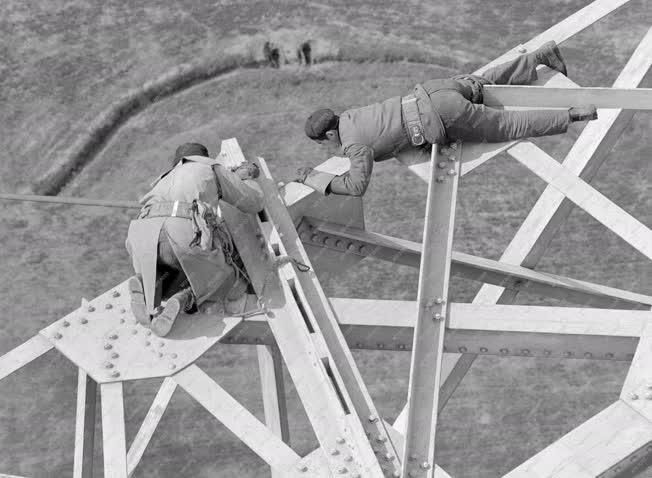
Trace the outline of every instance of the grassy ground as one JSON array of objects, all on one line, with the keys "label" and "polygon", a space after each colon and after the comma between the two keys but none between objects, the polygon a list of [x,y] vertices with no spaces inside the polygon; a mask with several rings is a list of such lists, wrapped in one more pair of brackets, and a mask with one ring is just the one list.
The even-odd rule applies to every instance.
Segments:
[{"label": "grassy ground", "polygon": [[[4,4],[6,72],[1,77],[4,106],[0,114],[4,132],[0,140],[7,157],[0,169],[0,184],[7,190],[19,189],[54,158],[113,97],[193,55],[213,56],[217,48],[250,48],[268,32],[280,40],[319,36],[324,55],[350,47],[345,53],[395,52],[401,41],[449,66],[472,68],[566,16],[586,2],[524,3],[459,1],[454,16],[446,5],[379,9],[376,2],[359,2],[355,10],[346,4],[256,3],[204,6],[181,2],[155,8],[135,2],[60,2],[32,5],[12,1]],[[237,136],[247,151],[266,157],[276,177],[285,177],[300,163],[318,164],[325,157],[300,133],[304,116],[314,106],[328,104],[340,109],[402,93],[418,80],[452,73],[446,68],[426,65],[340,63],[305,70],[289,67],[281,70],[242,71],[189,90],[153,106],[129,122],[62,194],[132,200],[145,190],[147,181],[164,168],[175,145],[185,140],[203,140],[214,154],[221,139]],[[454,477],[498,477],[614,400],[628,367],[626,363],[479,358],[442,416],[439,461]],[[122,244],[130,215],[122,212],[12,204],[0,215],[2,307],[5,320],[0,333],[0,351],[6,351],[79,304],[80,296],[91,297],[125,278],[131,268]],[[0,397],[0,471],[37,477],[57,477],[71,474],[75,368],[52,352],[25,370],[3,381]],[[197,476],[261,476],[266,466],[186,395],[178,391],[135,477]],[[455,249],[497,258],[544,186],[507,157],[500,157],[462,181]],[[652,289],[652,269],[648,262],[582,212],[574,212],[539,267],[544,270],[647,293]],[[564,48],[573,79],[588,85],[609,85],[651,21],[640,10],[641,1],[577,37]],[[652,225],[649,185],[652,149],[645,139],[652,125],[648,116],[638,115],[612,152],[594,185],[647,225]],[[368,229],[419,241],[426,187],[392,162],[377,165],[365,202]],[[322,277],[330,296],[407,299],[416,296],[416,272],[366,261],[345,277]],[[262,417],[254,352],[250,347],[215,347],[199,364],[258,416]],[[383,415],[395,418],[405,398],[409,360],[406,354],[367,352],[355,355]],[[158,381],[126,385],[127,431],[131,439],[145,414]],[[289,389],[293,447],[303,454],[315,444],[293,390]],[[540,141],[549,153],[561,158],[580,130],[575,127],[567,136]],[[452,294],[456,301],[470,300],[478,286],[455,279]],[[338,31],[338,41],[325,43],[326,33]],[[451,50],[460,53],[461,60],[451,61]],[[539,298],[525,297],[521,300],[539,304]]]}]

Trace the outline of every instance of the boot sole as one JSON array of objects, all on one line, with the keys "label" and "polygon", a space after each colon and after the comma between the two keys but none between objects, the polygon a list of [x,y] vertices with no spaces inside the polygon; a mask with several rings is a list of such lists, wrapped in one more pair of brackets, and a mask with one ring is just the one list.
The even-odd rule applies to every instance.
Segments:
[{"label": "boot sole", "polygon": [[157,336],[162,337],[166,336],[171,330],[175,322],[181,311],[181,305],[178,299],[172,298],[167,301],[166,305],[161,314],[155,317],[151,322],[150,328]]},{"label": "boot sole", "polygon": [[149,326],[150,321],[150,317],[147,310],[144,298],[144,293],[142,284],[139,278],[134,276],[129,279],[128,284],[128,288],[131,299],[131,309],[138,323],[145,326]]}]

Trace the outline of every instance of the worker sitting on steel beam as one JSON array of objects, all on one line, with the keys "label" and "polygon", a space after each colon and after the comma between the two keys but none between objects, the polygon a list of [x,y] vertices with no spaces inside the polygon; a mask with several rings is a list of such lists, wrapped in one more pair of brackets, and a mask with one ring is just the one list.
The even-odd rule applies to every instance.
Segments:
[{"label": "worker sitting on steel beam", "polygon": [[[217,160],[211,159],[205,146],[195,143],[186,143],[176,149],[172,168],[155,180],[151,189],[140,201],[143,206],[137,219],[131,221],[126,242],[136,273],[128,282],[134,314],[140,323],[151,328],[159,336],[167,335],[181,311],[192,312],[206,300],[225,301],[225,310],[229,311],[229,303],[237,300],[246,292],[249,281],[228,229],[221,216],[220,201],[224,201],[247,213],[256,213],[263,209],[263,194],[255,180],[259,173],[254,163],[246,163],[232,170],[226,168]],[[162,298],[167,298],[164,309],[159,308]]]},{"label": "worker sitting on steel beam", "polygon": [[339,148],[351,161],[350,170],[345,174],[337,176],[304,167],[299,169],[295,181],[303,183],[325,194],[363,195],[369,183],[374,161],[388,160],[409,146],[428,147],[432,144],[444,145],[457,140],[494,143],[531,137],[565,133],[571,122],[598,119],[595,106],[574,107],[567,110],[531,110],[511,111],[483,106],[483,86],[487,84],[506,84],[517,85],[528,84],[537,79],[536,66],[545,65],[566,75],[566,66],[555,42],[551,41],[534,51],[489,69],[482,76],[461,75],[448,79],[433,79],[417,85],[409,96],[391,98],[381,103],[345,111],[339,117],[330,109],[320,109],[311,114],[305,123],[305,132],[309,138],[329,148]]}]

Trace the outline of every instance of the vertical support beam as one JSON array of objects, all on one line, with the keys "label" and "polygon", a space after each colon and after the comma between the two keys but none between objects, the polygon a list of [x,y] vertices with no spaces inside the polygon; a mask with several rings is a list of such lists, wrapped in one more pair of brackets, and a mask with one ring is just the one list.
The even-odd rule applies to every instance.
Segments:
[{"label": "vertical support beam", "polygon": [[435,442],[444,335],[447,311],[447,298],[450,272],[456,200],[460,167],[460,142],[447,158],[441,154],[437,145],[432,148],[430,177],[424,230],[417,304],[418,308],[414,336],[408,395],[408,413],[402,476],[433,478],[435,466]]},{"label": "vertical support beam", "polygon": [[171,377],[166,377],[163,382],[140,428],[129,449],[127,456],[127,465],[128,475],[131,476],[141,459],[164,413],[177,386],[175,381]]},{"label": "vertical support beam", "polygon": [[94,449],[97,384],[83,369],[79,368],[78,373],[77,400],[74,457],[73,478],[92,478],[93,474],[93,459]]},{"label": "vertical support beam", "polygon": [[[265,418],[267,426],[272,432],[281,438],[283,442],[288,443],[290,439],[283,377],[282,358],[278,346],[258,345],[257,349]],[[272,470],[272,478],[282,478],[278,471]]]},{"label": "vertical support beam", "polygon": [[105,478],[127,478],[126,441],[125,430],[123,395],[123,387],[122,382],[100,384],[101,398],[102,428],[103,441],[104,475]]}]

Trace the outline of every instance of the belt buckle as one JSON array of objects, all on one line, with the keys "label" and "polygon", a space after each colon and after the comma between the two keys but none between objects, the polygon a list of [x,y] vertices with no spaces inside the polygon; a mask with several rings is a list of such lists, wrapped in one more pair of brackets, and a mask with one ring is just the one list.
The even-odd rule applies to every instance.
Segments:
[{"label": "belt buckle", "polygon": [[423,133],[419,124],[414,122],[410,124],[409,123],[408,128],[410,133],[410,137],[411,141],[414,146],[420,146],[425,143],[425,139]]}]

